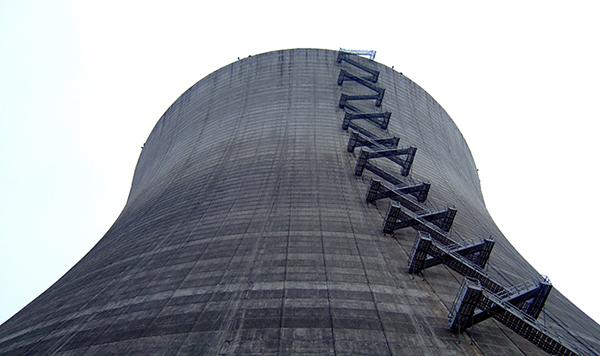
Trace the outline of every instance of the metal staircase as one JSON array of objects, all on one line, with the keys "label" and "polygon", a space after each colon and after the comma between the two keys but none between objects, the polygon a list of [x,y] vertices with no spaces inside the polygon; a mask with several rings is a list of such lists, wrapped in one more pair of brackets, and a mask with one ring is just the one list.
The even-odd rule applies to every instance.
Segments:
[{"label": "metal staircase", "polygon": [[[433,212],[421,204],[427,200],[430,189],[430,183],[407,184],[403,179],[373,163],[374,159],[386,159],[398,165],[402,177],[408,176],[416,155],[417,147],[399,147],[400,138],[393,136],[382,136],[369,129],[368,124],[379,130],[387,130],[391,117],[391,112],[376,111],[381,107],[386,90],[377,84],[381,72],[368,66],[356,54],[339,51],[336,62],[341,66],[337,81],[340,86],[347,82],[353,82],[369,91],[363,94],[341,94],[338,106],[344,110],[342,129],[351,131],[346,150],[353,153],[360,148],[354,174],[361,177],[366,169],[380,178],[371,180],[366,196],[366,202],[373,204],[382,199],[390,199],[391,202],[383,223],[383,233],[392,234],[397,230],[410,227],[418,231],[408,264],[408,273],[419,273],[428,268],[442,264],[465,277],[448,316],[450,331],[459,332],[489,318],[494,318],[544,351],[554,354],[576,355],[584,354],[559,335],[548,329],[537,320],[552,289],[550,281],[546,278],[516,286],[504,286],[486,273],[483,269],[488,261],[495,243],[492,238],[468,242],[456,241],[449,236],[457,210],[453,207]],[[374,110],[365,112],[352,103],[373,101]],[[357,123],[366,122],[368,127]]]}]

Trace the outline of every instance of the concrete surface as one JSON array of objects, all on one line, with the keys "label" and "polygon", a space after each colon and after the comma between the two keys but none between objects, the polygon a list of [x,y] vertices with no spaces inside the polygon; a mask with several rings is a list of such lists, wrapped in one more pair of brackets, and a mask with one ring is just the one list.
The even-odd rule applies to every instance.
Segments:
[{"label": "concrete surface", "polygon": [[[336,51],[301,49],[271,52],[244,59],[219,69],[190,88],[167,110],[149,136],[138,162],[128,202],[116,222],[98,244],[54,285],[0,327],[0,354],[219,354],[410,355],[429,354],[516,355],[541,353],[536,347],[491,319],[458,336],[447,330],[447,314],[462,279],[442,265],[424,271],[421,277],[407,274],[407,261],[416,233],[409,229],[396,233],[394,238],[381,234],[387,203],[381,200],[375,207],[364,202],[371,172],[356,178],[353,173],[357,154],[345,152],[349,133],[340,129],[343,112],[337,105],[342,88],[335,83],[340,69],[348,66],[336,64]],[[493,235],[497,242],[491,257],[489,273],[508,285],[537,277],[537,272],[510,246],[485,209],[474,161],[459,130],[438,103],[412,81],[382,64],[366,62],[382,71],[378,83],[387,90],[381,110],[393,112],[387,133],[400,137],[400,145],[419,148],[408,181],[432,183],[427,206],[442,208],[454,205],[458,210],[452,236],[469,240]],[[556,329],[567,328],[574,334],[572,341],[600,350],[600,327],[554,289],[546,306],[546,323]],[[344,92],[361,91],[350,83],[344,84]]]}]

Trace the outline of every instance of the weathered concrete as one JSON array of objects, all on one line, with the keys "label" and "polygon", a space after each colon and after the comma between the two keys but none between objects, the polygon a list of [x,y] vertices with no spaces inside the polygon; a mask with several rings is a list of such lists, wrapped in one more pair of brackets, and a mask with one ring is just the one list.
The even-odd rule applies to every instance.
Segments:
[{"label": "weathered concrete", "polygon": [[[342,88],[335,83],[341,66],[335,62],[336,51],[301,49],[266,53],[239,61],[217,70],[189,89],[167,110],[150,135],[138,163],[129,199],[121,215],[97,245],[58,282],[0,327],[0,353],[21,354],[267,354],[363,355],[468,354],[537,354],[540,350],[493,320],[487,320],[458,336],[447,330],[447,314],[462,279],[442,265],[423,271],[423,278],[407,274],[407,259],[416,236],[413,230],[397,232],[394,238],[382,234],[382,221],[389,203],[378,201],[376,207],[364,201],[371,173],[353,176],[357,153],[347,153],[348,132],[341,130],[343,110],[337,107]],[[419,148],[408,181],[432,183],[426,206],[439,209],[454,205],[458,210],[452,231],[454,238],[496,237],[489,273],[508,285],[537,277],[537,273],[508,243],[486,211],[474,162],[462,135],[444,110],[421,88],[392,69],[370,61],[381,71],[378,84],[386,89],[381,111],[393,112],[387,132],[400,137],[400,145]],[[545,321],[555,329],[569,328],[571,341],[600,351],[600,327],[554,289],[545,307]],[[350,83],[344,83],[344,93],[361,92]]]}]

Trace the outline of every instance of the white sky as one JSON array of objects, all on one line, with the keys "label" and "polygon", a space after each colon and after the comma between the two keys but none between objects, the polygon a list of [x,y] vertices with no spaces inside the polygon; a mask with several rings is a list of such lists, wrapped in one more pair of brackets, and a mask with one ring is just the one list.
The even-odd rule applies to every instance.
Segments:
[{"label": "white sky", "polygon": [[449,112],[464,135],[475,157],[488,208],[505,235],[541,273],[549,275],[555,286],[591,316],[600,322],[598,271],[599,234],[596,226],[600,196],[599,140],[600,34],[599,6],[593,1],[504,1],[500,2],[464,1],[357,2],[299,1],[292,5],[282,1],[163,2],[145,1],[0,1],[0,323],[10,317],[56,281],[96,243],[115,220],[125,202],[140,149],[159,117],[180,94],[207,74],[243,56],[284,48],[309,47],[336,49],[340,47],[377,50],[377,61],[393,66],[423,87]]}]

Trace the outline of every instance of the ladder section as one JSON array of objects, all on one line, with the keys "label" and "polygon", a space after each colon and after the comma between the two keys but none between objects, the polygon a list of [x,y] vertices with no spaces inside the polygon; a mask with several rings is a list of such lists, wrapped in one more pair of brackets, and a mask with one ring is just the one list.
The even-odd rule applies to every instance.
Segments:
[{"label": "ladder section", "polygon": [[[369,111],[365,112],[350,103],[352,101],[372,101],[375,107],[380,107],[386,90],[377,85],[379,71],[371,68],[360,61],[355,54],[339,51],[336,62],[340,64],[345,63],[358,70],[360,74],[351,73],[348,69],[341,69],[338,78],[338,85],[342,85],[347,81],[355,82],[368,89],[370,93],[348,95],[350,94],[341,93],[338,106],[344,110],[344,116],[342,122],[342,129],[351,131],[347,147],[348,152],[354,152],[356,148],[360,148],[359,159],[355,168],[355,174],[360,176],[365,169],[371,172],[395,186],[401,188],[407,185],[399,177],[373,164],[370,160],[381,158],[385,158],[399,165],[401,169],[399,174],[406,177],[409,173],[417,150],[415,147],[399,148],[399,137],[381,137],[365,127],[357,124],[360,120],[383,130],[387,130],[391,117],[391,112],[385,111]],[[413,192],[420,202],[425,201],[430,186],[426,184]]]}]

